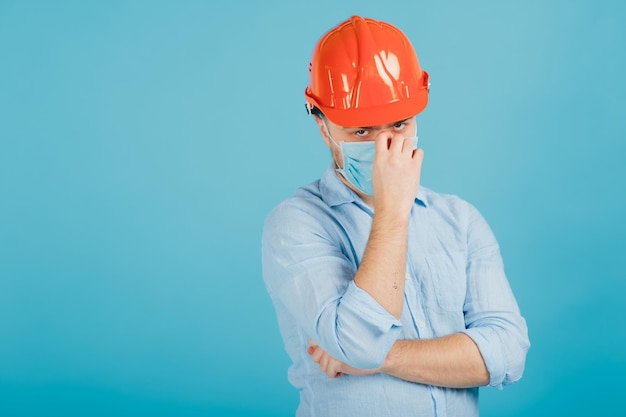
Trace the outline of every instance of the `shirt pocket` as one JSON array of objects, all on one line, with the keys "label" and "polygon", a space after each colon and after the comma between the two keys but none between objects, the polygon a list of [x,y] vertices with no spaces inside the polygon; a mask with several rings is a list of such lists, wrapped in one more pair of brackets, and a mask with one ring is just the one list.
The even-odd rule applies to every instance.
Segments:
[{"label": "shirt pocket", "polygon": [[462,313],[464,304],[466,288],[466,273],[465,262],[466,258],[463,251],[427,256],[426,261],[427,268],[429,273],[425,285],[429,293],[425,301],[426,305],[440,308],[458,313]]}]

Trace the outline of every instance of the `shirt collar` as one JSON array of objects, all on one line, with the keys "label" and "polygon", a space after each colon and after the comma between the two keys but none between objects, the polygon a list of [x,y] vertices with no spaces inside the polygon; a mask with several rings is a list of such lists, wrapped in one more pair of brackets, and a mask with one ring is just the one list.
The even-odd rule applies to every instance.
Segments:
[{"label": "shirt collar", "polygon": [[[331,207],[360,200],[359,196],[341,181],[336,172],[334,164],[331,164],[325,172],[320,180],[320,192],[323,200]],[[428,207],[427,197],[420,185],[416,197],[416,201],[425,207]]]}]

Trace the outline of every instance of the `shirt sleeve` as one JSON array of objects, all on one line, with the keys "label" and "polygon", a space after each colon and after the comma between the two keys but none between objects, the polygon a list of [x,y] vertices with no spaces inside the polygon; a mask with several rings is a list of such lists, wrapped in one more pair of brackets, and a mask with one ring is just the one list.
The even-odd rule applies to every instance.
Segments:
[{"label": "shirt sleeve", "polygon": [[267,289],[275,303],[281,303],[307,335],[333,357],[354,367],[364,369],[376,368],[382,364],[401,331],[401,322],[384,309],[366,292],[355,285],[353,279],[357,268],[343,253],[331,215],[322,211],[313,215],[304,208],[294,204],[283,204],[270,213],[265,223],[262,242],[263,274]]},{"label": "shirt sleeve", "polygon": [[500,387],[516,382],[522,377],[527,352],[530,346],[526,323],[520,312],[516,301],[506,277],[498,245],[492,232],[482,216],[472,207],[469,219],[468,236],[467,289],[464,312],[466,324],[465,333],[474,340],[480,351],[490,375],[490,386]]}]

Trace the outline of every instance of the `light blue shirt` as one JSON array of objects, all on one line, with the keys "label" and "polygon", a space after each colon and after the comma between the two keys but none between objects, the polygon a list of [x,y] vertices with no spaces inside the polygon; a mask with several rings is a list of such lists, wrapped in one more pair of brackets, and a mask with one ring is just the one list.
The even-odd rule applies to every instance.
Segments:
[{"label": "light blue shirt", "polygon": [[267,289],[274,304],[285,347],[293,363],[288,372],[289,381],[301,392],[297,417],[430,416],[478,416],[478,388],[450,389],[409,382],[384,374],[328,378],[307,353],[309,339],[315,340],[324,350],[337,359],[358,368],[374,368],[381,365],[394,342],[403,339],[427,339],[463,332],[473,339],[480,351],[490,374],[490,385],[498,387],[515,382],[522,376],[529,343],[527,329],[505,275],[498,245],[487,223],[474,207],[455,196],[439,194],[420,186],[410,217],[404,308],[399,320],[390,314],[367,293],[354,284],[353,278],[360,264],[369,236],[373,212],[358,196],[340,181],[331,166],[320,180],[299,189],[294,196],[281,203],[269,215],[265,224],[262,243],[263,274]]}]

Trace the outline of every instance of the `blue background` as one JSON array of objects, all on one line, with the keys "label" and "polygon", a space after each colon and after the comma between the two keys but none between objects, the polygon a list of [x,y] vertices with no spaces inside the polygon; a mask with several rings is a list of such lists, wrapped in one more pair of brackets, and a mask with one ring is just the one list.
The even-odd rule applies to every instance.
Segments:
[{"label": "blue background", "polygon": [[375,2],[299,1],[175,1],[45,2],[0,0],[0,416],[291,416],[297,406],[297,393],[286,380],[288,361],[260,271],[260,234],[267,211],[300,186],[319,177],[331,160],[312,120],[304,113],[303,96],[312,46],[326,30],[355,13],[390,21],[408,33],[432,82],[430,105],[418,119],[421,145],[426,152],[421,183],[438,191],[460,195],[481,209],[499,239],[509,278],[529,325],[532,344],[523,381],[502,390],[482,389],[482,416],[548,416],[623,415],[626,365],[626,328],[622,319],[626,284],[624,273],[626,123],[625,5],[619,1],[425,2],[412,0]]}]

